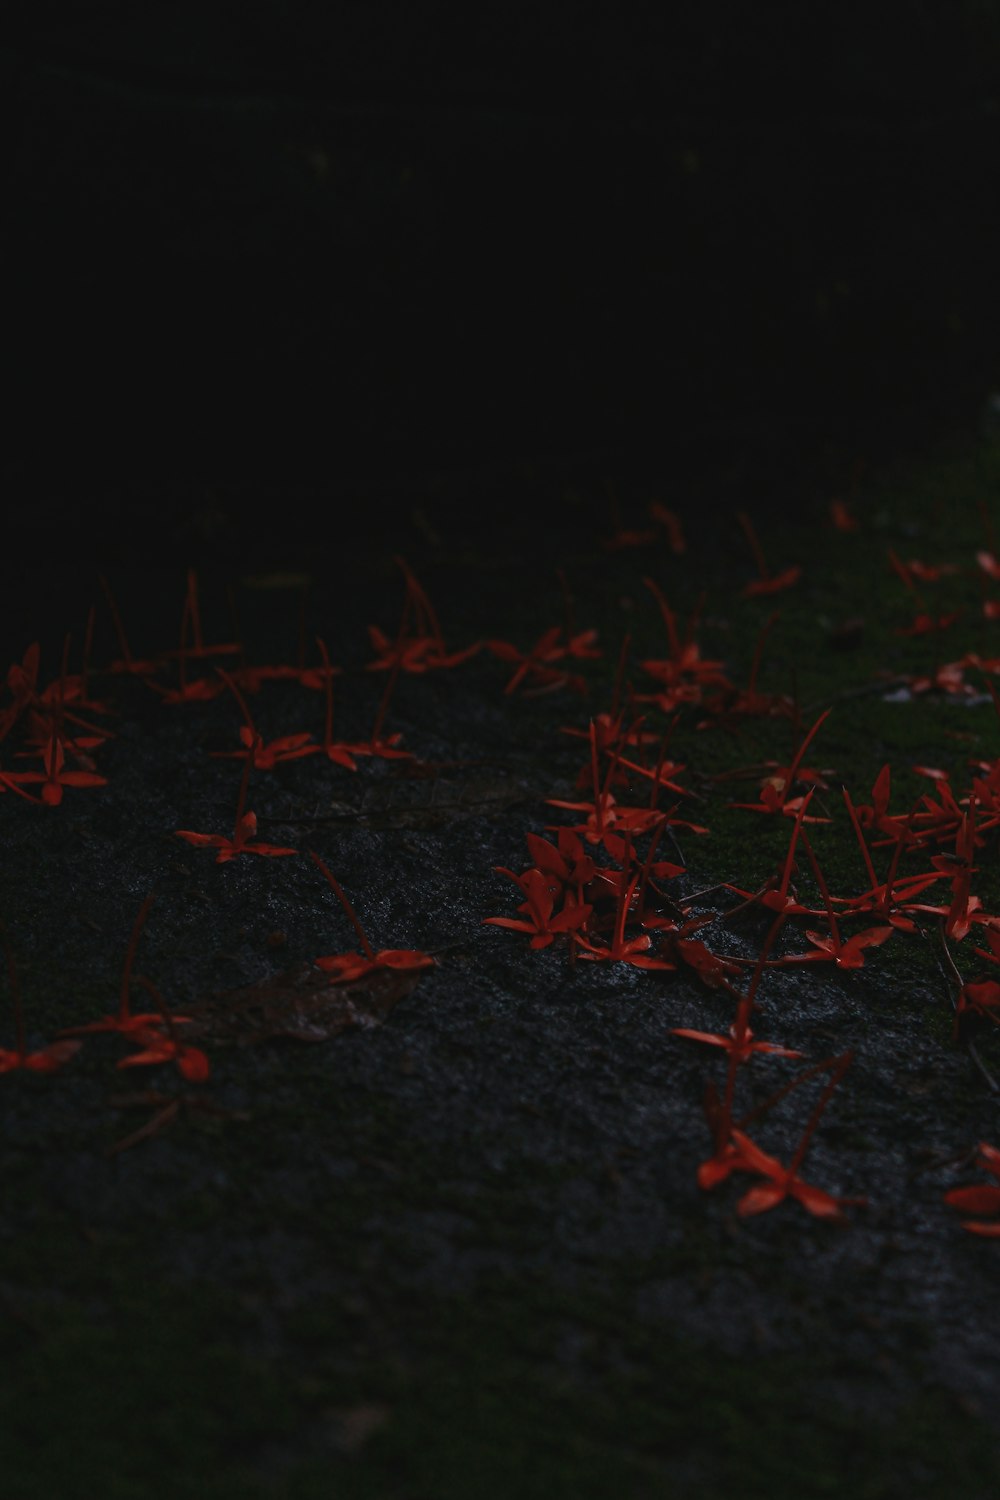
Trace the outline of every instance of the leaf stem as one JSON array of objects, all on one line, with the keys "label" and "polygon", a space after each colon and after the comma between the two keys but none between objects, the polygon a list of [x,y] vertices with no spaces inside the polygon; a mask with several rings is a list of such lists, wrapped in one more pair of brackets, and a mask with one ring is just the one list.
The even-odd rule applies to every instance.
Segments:
[{"label": "leaf stem", "polygon": [[751,548],[761,580],[767,581],[770,576],[765,557],[755,530],[748,514],[741,510],[736,513],[736,518]]},{"label": "leaf stem", "polygon": [[245,719],[246,726],[255,739],[259,738],[253,718],[245,697],[236,682],[226,670],[217,666],[216,671],[235,698]]},{"label": "leaf stem", "polygon": [[321,859],[314,851],[309,850],[309,856],[320,870],[334,891],[357,934],[367,958],[374,961],[376,956],[367,936],[350,902],[336,878]]},{"label": "leaf stem", "polygon": [[853,1059],[853,1052],[849,1049],[836,1060],[829,1079],[822,1092],[804,1130],[797,1149],[789,1167],[788,1174],[790,1178],[795,1176],[808,1148],[809,1143],[830,1098]]}]

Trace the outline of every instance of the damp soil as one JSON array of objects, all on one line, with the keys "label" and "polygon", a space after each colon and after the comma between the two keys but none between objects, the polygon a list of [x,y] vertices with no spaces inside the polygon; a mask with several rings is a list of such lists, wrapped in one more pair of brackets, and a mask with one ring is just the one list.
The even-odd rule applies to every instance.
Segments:
[{"label": "damp soil", "polygon": [[[623,633],[639,661],[663,644],[642,575],[653,571],[683,617],[704,593],[702,648],[743,681],[769,602],[739,599],[751,565],[732,520],[673,499],[688,528],[689,553],[608,551],[606,497],[564,495],[529,536],[417,520],[398,542],[437,605],[449,646],[498,635],[526,644],[564,617],[556,563],[569,579],[578,628],[598,627],[605,657],[583,665],[590,695],[504,696],[505,668],[485,652],[452,671],[400,678],[388,721],[425,765],[363,762],[356,775],[309,758],[250,781],[262,839],[320,854],[350,894],[376,946],[428,949],[438,965],[376,1018],[318,1043],[233,1032],[210,1039],[211,1081],[187,1085],[168,1069],[116,1071],[123,1045],[97,1037],[56,1077],[4,1076],[0,1240],[0,1456],[9,1500],[89,1493],[115,1500],[302,1497],[729,1496],[990,1497],[1000,1482],[995,1245],[963,1232],[942,1193],[970,1176],[955,1164],[980,1139],[996,1140],[996,1100],[953,1037],[949,998],[930,941],[896,939],[856,973],[778,971],[763,984],[758,1031],[812,1057],[854,1052],[806,1158],[808,1180],[866,1201],[843,1226],[819,1223],[790,1202],[753,1221],[738,1218],[734,1183],[703,1194],[694,1173],[710,1149],[701,1097],[720,1068],[671,1027],[724,1028],[727,1003],[690,977],[579,963],[482,923],[516,904],[496,866],[524,867],[524,834],[563,820],[543,799],[570,794],[582,755],[562,731],[606,704]],[[91,688],[114,705],[113,736],[97,752],[107,787],[69,791],[58,810],[3,797],[0,896],[33,1042],[114,1007],[129,932],[143,898],[156,891],[137,964],[181,1013],[354,945],[345,917],[310,860],[243,857],[221,866],[174,830],[229,831],[239,764],[209,754],[231,746],[238,719],[230,699],[168,708],[140,683],[95,672]],[[906,767],[998,753],[993,706],[873,691],[875,671],[901,674],[991,643],[969,570],[939,587],[969,612],[945,645],[895,636],[908,607],[885,562],[886,549],[967,564],[982,541],[982,504],[996,516],[1000,454],[982,445],[923,468],[872,475],[853,497],[861,531],[841,536],[814,503],[761,529],[773,567],[803,563],[766,655],[762,686],[797,693],[804,712],[834,706],[815,756],[860,797],[891,759],[903,802],[922,786]],[[229,636],[228,586],[250,660],[294,660],[302,601],[307,644],[322,633],[337,663],[338,733],[365,735],[385,680],[365,670],[368,623],[394,629],[402,590],[388,547],[314,558],[308,579],[207,568],[199,575],[207,634]],[[779,863],[788,830],[732,809],[715,772],[787,753],[788,721],[700,732],[689,717],[675,741],[710,836],[679,835],[682,896],[726,880],[752,887]],[[27,577],[17,619],[7,602],[7,661],[38,638],[51,675],[63,635],[98,601],[95,669],[116,653],[94,572]],[[184,574],[143,568],[110,577],[137,654],[175,641]],[[320,696],[274,682],[252,700],[263,736],[323,728]],[[832,883],[859,878],[848,829],[837,819],[815,839]],[[809,1110],[794,1094],[761,1131],[767,1148],[788,1158]],[[766,928],[752,914],[710,929],[723,952],[755,954]],[[148,1090],[184,1100],[169,1126],[115,1151],[164,1105],[126,1099]],[[750,1095],[760,1100],[790,1074],[768,1059],[754,1064]],[[993,844],[983,853],[982,891],[999,890]],[[625,493],[626,518],[641,523],[648,494]],[[722,912],[733,900],[715,893],[697,908]],[[997,1044],[982,1038],[983,1059],[1000,1068]]]}]

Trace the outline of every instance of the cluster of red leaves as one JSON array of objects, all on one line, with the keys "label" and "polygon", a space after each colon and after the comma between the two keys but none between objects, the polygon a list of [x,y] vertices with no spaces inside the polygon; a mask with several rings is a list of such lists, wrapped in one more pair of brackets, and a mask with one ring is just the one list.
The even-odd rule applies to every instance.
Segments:
[{"label": "cluster of red leaves", "polygon": [[[707,829],[677,816],[679,800],[662,808],[663,793],[679,799],[691,794],[682,779],[685,766],[666,757],[677,715],[695,704],[705,716],[697,727],[734,726],[741,716],[791,713],[791,702],[759,693],[757,685],[765,639],[778,617],[770,616],[757,642],[747,689],[734,689],[721,662],[704,658],[697,639],[699,605],[683,633],[660,586],[646,578],[664,624],[667,652],[640,664],[656,691],[624,690],[625,642],[610,711],[595,716],[586,732],[591,756],[577,779],[578,798],[549,797],[548,804],[578,816],[574,825],[547,829],[556,841],[528,833],[530,864],[519,872],[498,867],[522,897],[515,915],[489,916],[485,923],[525,935],[535,951],[564,947],[570,959],[621,963],[663,973],[684,968],[736,1001],[735,1019],[719,1033],[678,1026],[675,1035],[708,1046],[728,1059],[725,1089],[708,1091],[706,1109],[716,1149],[698,1173],[702,1188],[714,1187],[738,1170],[761,1179],[739,1202],[740,1215],[759,1213],[791,1196],[820,1218],[838,1218],[849,1201],[803,1181],[799,1169],[817,1123],[850,1062],[849,1053],[809,1066],[762,1106],[739,1118],[735,1109],[739,1072],[761,1056],[792,1060],[798,1050],[754,1038],[750,1024],[762,975],[769,969],[827,962],[848,974],[898,934],[925,933],[929,922],[938,922],[944,944],[961,942],[980,924],[989,947],[974,950],[992,964],[1000,963],[1000,918],[987,914],[972,887],[978,849],[1000,822],[1000,762],[976,762],[969,787],[954,791],[945,772],[918,767],[933,786],[905,813],[890,810],[891,770],[887,765],[877,777],[869,800],[856,805],[843,788],[846,815],[860,852],[865,881],[860,890],[832,893],[805,825],[831,823],[830,810],[809,811],[816,794],[829,791],[835,772],[806,764],[806,755],[830,713],[825,710],[798,740],[787,764],[771,762],[746,773],[760,776],[758,799],[729,805],[792,820],[791,835],[781,869],[757,891],[723,885],[743,899],[724,916],[702,915],[672,887],[684,868],[656,858],[664,832]],[[747,1134],[747,1127],[781,1099],[824,1071],[830,1075],[787,1167]],[[736,959],[714,950],[705,928],[752,906],[773,916],[772,927],[756,959]],[[969,1015],[1000,1023],[1000,981],[983,977],[962,982],[954,999],[957,1036]],[[772,578],[748,518],[739,518],[757,559],[760,578],[745,590],[747,597],[775,592],[797,581],[798,568]],[[913,587],[946,576],[952,567],[895,560],[896,571]],[[782,925],[802,919],[806,949],[769,956]],[[791,883],[799,863],[808,865],[819,899],[805,902]],[[631,709],[642,703],[671,717],[663,738]],[[856,529],[853,517],[840,510],[833,521],[844,532]],[[733,979],[749,964],[754,975],[743,993]],[[876,874],[876,850],[890,849],[885,875]],[[520,685],[532,664],[525,656],[509,689]],[[948,897],[934,904],[927,892],[944,881]],[[542,653],[557,645],[560,633],[554,629],[540,642]],[[649,787],[649,801],[634,794],[641,781]]]},{"label": "cluster of red leaves", "polygon": [[[93,617],[91,613],[81,674],[68,674],[70,638],[66,637],[60,675],[43,687],[39,684],[40,652],[38,642],[29,645],[21,661],[10,664],[5,681],[10,700],[0,714],[0,741],[4,740],[17,728],[24,748],[14,754],[16,759],[41,759],[42,770],[7,770],[0,772],[0,791],[12,790],[26,800],[54,808],[62,802],[65,788],[86,788],[106,785],[106,779],[97,774],[92,755],[112,733],[80,715],[79,708],[106,715],[108,707],[87,697],[87,665]],[[38,786],[39,796],[23,790],[27,786]],[[75,769],[67,764],[67,755],[75,762]]]},{"label": "cluster of red leaves", "polygon": [[[683,630],[658,583],[645,578],[665,630],[665,651],[641,661],[644,692],[624,683],[629,640],[622,644],[611,709],[565,731],[587,739],[589,755],[577,779],[578,798],[550,797],[546,801],[577,820],[526,836],[531,863],[519,872],[497,867],[518,891],[517,914],[486,917],[485,923],[525,935],[533,951],[565,948],[571,962],[617,963],[660,974],[684,971],[736,1005],[733,1017],[721,1032],[675,1026],[673,1034],[725,1058],[725,1086],[709,1085],[704,1103],[714,1151],[698,1170],[698,1183],[708,1191],[739,1171],[757,1179],[736,1205],[740,1216],[755,1215],[791,1197],[819,1218],[838,1219],[850,1201],[804,1181],[799,1170],[817,1125],[851,1060],[849,1053],[811,1064],[742,1116],[736,1109],[743,1073],[761,1059],[799,1059],[799,1050],[755,1038],[751,1025],[766,970],[827,962],[850,973],[897,934],[923,933],[934,918],[954,976],[955,1037],[967,1040],[974,1022],[1000,1023],[1000,981],[960,975],[949,950],[980,928],[987,946],[972,949],[991,966],[1000,963],[1000,917],[987,913],[972,884],[986,840],[1000,825],[1000,760],[973,762],[969,785],[953,788],[949,774],[931,766],[915,768],[933,784],[907,812],[891,811],[891,770],[885,765],[863,804],[842,796],[866,876],[861,891],[832,894],[805,826],[831,822],[808,809],[836,773],[804,764],[807,752],[827,719],[828,709],[802,735],[792,700],[758,689],[765,644],[778,616],[771,614],[759,634],[746,688],[731,683],[722,661],[704,657],[697,637],[702,600]],[[246,854],[293,858],[298,850],[256,841],[257,818],[246,806],[251,773],[271,773],[291,762],[318,755],[341,770],[356,771],[359,758],[413,758],[383,726],[398,678],[457,667],[484,643],[449,651],[431,600],[405,560],[396,558],[405,585],[400,622],[394,638],[370,625],[371,670],[387,676],[369,739],[349,742],[333,736],[333,678],[342,674],[317,636],[320,666],[291,665],[248,666],[239,641],[205,644],[195,572],[188,572],[178,648],[139,660],[132,656],[111,591],[104,585],[121,652],[110,671],[138,677],[169,707],[204,702],[228,691],[239,708],[238,747],[213,753],[243,761],[232,835],[176,831],[195,847],[214,848],[218,864]],[[792,826],[781,868],[756,891],[722,884],[742,900],[720,916],[677,894],[685,866],[658,856],[678,830],[704,836],[709,829],[677,813],[694,791],[683,779],[688,766],[667,756],[677,717],[695,709],[698,728],[737,728],[743,718],[795,715],[796,730],[790,759],[725,774],[759,777],[758,800],[729,806],[789,819]],[[24,756],[41,758],[41,770],[0,770],[0,789],[54,808],[66,789],[104,786],[91,756],[111,733],[84,716],[110,712],[87,692],[92,610],[79,674],[68,673],[68,638],[59,677],[41,687],[37,644],[9,668],[0,721],[0,742],[18,731]],[[134,1048],[118,1068],[173,1063],[190,1083],[209,1078],[209,1058],[183,1038],[190,1018],[170,1013],[154,983],[131,970],[151,896],[140,909],[128,948],[118,1010],[34,1052],[27,1049],[13,959],[7,955],[16,1037],[14,1049],[0,1052],[0,1071],[55,1072],[91,1033],[115,1032]],[[595,630],[577,630],[568,585],[563,575],[565,615],[527,650],[499,638],[484,645],[511,669],[504,694],[587,689],[578,665],[601,657]],[[421,950],[374,949],[341,885],[317,854],[308,851],[356,932],[360,949],[317,957],[313,965],[334,984],[353,985],[377,975],[420,973],[436,961]],[[297,727],[265,743],[246,700],[271,679],[292,680],[325,696],[323,739]],[[747,1129],[800,1087],[828,1075],[787,1167],[760,1146]],[[948,629],[959,616],[932,611],[920,590],[956,570],[953,564],[902,560],[890,551],[889,564],[919,608],[903,635],[923,635]],[[738,959],[710,945],[712,927],[749,908],[766,914],[772,921],[756,958]],[[965,672],[1000,673],[1000,660],[971,654],[907,680],[911,693],[970,694]],[[749,517],[737,518],[757,563],[758,577],[743,588],[743,598],[767,596],[793,586],[802,572],[796,565],[772,575]],[[1000,1214],[1000,1188],[955,1188],[946,1201],[972,1213]],[[678,517],[655,501],[648,510],[676,556],[686,549]],[[803,921],[806,950],[770,956],[783,927]],[[803,902],[792,880],[805,855],[820,905]],[[660,532],[629,533],[619,526],[610,548],[646,546]],[[860,525],[842,501],[830,508],[834,527],[847,535]],[[1000,581],[995,554],[981,551],[976,564],[983,583]],[[156,1008],[137,1015],[131,1010],[132,984],[144,989]],[[983,1144],[978,1164],[1000,1178],[1000,1153]],[[648,724],[640,705],[669,717],[663,734]],[[890,849],[885,877],[876,875],[875,850]],[[923,898],[942,881],[948,897],[936,905]],[[969,1230],[995,1236],[999,1226],[969,1222]],[[748,966],[753,971],[744,990],[735,981]],[[228,671],[213,659],[236,657]]]},{"label": "cluster of red leaves", "polygon": [[[108,671],[141,679],[168,706],[208,701],[228,689],[240,710],[239,749],[212,753],[243,761],[232,835],[179,830],[176,835],[196,847],[216,849],[216,863],[227,863],[244,854],[295,857],[296,849],[256,841],[257,817],[246,805],[250,772],[271,772],[288,762],[319,754],[342,769],[355,770],[358,756],[412,760],[412,753],[399,748],[400,735],[385,735],[382,729],[400,670],[426,669],[454,665],[472,652],[447,657],[429,599],[403,562],[407,590],[403,622],[369,739],[344,743],[333,737],[332,680],[341,670],[331,664],[325,643],[317,637],[322,666],[212,667],[211,676],[191,676],[188,665],[243,653],[239,642],[206,644],[202,630],[196,574],[188,572],[178,648],[140,659],[132,655],[115,600],[102,578],[120,652]],[[0,741],[17,732],[25,748],[16,754],[41,756],[44,769],[0,771],[0,789],[41,805],[59,806],[66,787],[105,787],[107,778],[97,775],[90,755],[112,734],[81,716],[80,710],[108,715],[109,707],[88,697],[88,670],[95,614],[89,611],[82,669],[76,676],[68,674],[69,637],[66,642],[60,676],[43,687],[39,681],[40,649],[34,643],[6,674],[7,701],[0,708]],[[193,1018],[170,1012],[152,980],[132,972],[140,935],[154,899],[151,895],[142,903],[128,944],[117,1009],[112,1013],[65,1030],[58,1041],[36,1050],[28,1050],[14,959],[6,944],[8,982],[15,1023],[15,1046],[0,1050],[0,1072],[54,1073],[79,1051],[83,1037],[104,1033],[120,1036],[134,1049],[116,1065],[123,1068],[173,1063],[186,1081],[200,1084],[211,1076],[207,1053],[184,1039],[183,1030]],[[255,724],[246,696],[272,679],[293,680],[325,692],[324,734],[319,744],[309,732],[296,731],[265,743]],[[411,975],[434,966],[432,956],[415,950],[385,949],[375,953],[339,884],[317,856],[311,855],[337,893],[361,941],[363,952],[317,958],[316,968],[346,986],[385,970]],[[416,653],[404,634],[409,613],[415,610],[420,624],[431,618],[433,639]],[[115,1150],[147,1137],[180,1112],[176,1099]],[[153,1000],[155,1009],[137,1012],[131,1007],[135,985]],[[159,674],[177,669],[173,687],[160,682]],[[38,786],[38,796],[23,788]],[[71,755],[78,769],[66,764]]]},{"label": "cluster of red leaves", "polygon": [[[935,585],[943,579],[964,572],[979,582],[981,589],[981,616],[988,621],[1000,620],[1000,599],[986,596],[989,585],[1000,581],[1000,567],[992,550],[980,549],[976,554],[974,566],[964,570],[955,562],[926,563],[914,557],[904,562],[891,547],[887,552],[889,565],[915,603],[916,611],[907,624],[897,628],[896,635],[917,637],[940,633],[949,629],[962,617],[962,610],[942,612],[929,601],[919,585]],[[1000,673],[1000,658],[984,658],[971,650],[959,659],[939,664],[927,672],[908,678],[909,691],[916,695],[933,692],[955,697],[973,697],[978,689],[964,677],[968,669],[991,674]],[[992,524],[984,511],[987,532],[992,538]]]},{"label": "cluster of red leaves", "polygon": [[[665,774],[668,734],[662,739],[655,764],[644,759],[648,743],[639,720],[627,725],[619,711],[590,723],[588,776],[592,795],[587,803],[550,798],[549,804],[587,815],[585,823],[553,829],[555,842],[530,832],[525,836],[532,863],[520,872],[497,867],[523,897],[514,916],[489,916],[484,923],[528,936],[530,948],[539,951],[565,945],[571,962],[582,960],[623,964],[660,974],[681,969],[737,1000],[735,1017],[726,1035],[679,1027],[673,1034],[722,1052],[727,1058],[727,1082],[722,1100],[710,1090],[709,1113],[715,1151],[699,1172],[700,1186],[711,1189],[738,1169],[764,1179],[741,1199],[737,1210],[744,1215],[764,1212],[790,1196],[820,1217],[839,1218],[846,1201],[803,1181],[798,1170],[819,1116],[850,1058],[827,1060],[832,1077],[787,1169],[746,1134],[749,1119],[737,1120],[733,1111],[737,1073],[759,1055],[788,1059],[802,1056],[797,1050],[754,1038],[749,1024],[757,990],[774,937],[789,915],[789,880],[813,787],[800,798],[782,875],[774,888],[749,899],[779,913],[758,959],[746,994],[733,986],[742,963],[711,948],[698,933],[717,919],[714,913],[699,914],[670,888],[684,872],[683,865],[656,858],[664,833],[678,826],[704,833],[707,829],[675,817],[677,803],[664,810],[657,803],[665,787],[682,797],[687,791],[676,779],[685,768],[671,763],[669,776]],[[828,958],[848,969],[863,962],[862,949],[892,934],[891,926],[843,940],[826,886],[816,865],[832,935],[808,934],[816,946],[815,959]],[[649,803],[641,806],[617,802],[610,788],[624,770],[650,782]],[[781,1098],[817,1073],[815,1066],[780,1093]],[[625,747],[637,746],[638,762],[624,756]],[[638,845],[648,837],[645,853]]]},{"label": "cluster of red leaves", "polygon": [[[708,830],[676,815],[677,802],[665,810],[658,805],[664,789],[681,797],[688,794],[676,779],[685,768],[665,759],[670,734],[663,736],[655,762],[646,760],[650,737],[643,732],[641,718],[627,725],[621,712],[615,711],[590,722],[587,732],[569,728],[569,734],[586,734],[590,753],[580,779],[591,788],[588,800],[547,798],[548,805],[583,815],[583,822],[547,829],[557,835],[554,843],[532,832],[526,835],[532,865],[518,873],[498,867],[523,895],[518,917],[497,916],[485,919],[486,923],[529,934],[532,949],[548,948],[558,937],[568,940],[573,958],[627,962],[642,968],[675,968],[675,956],[668,950],[670,937],[687,936],[686,919],[664,890],[664,884],[682,873],[683,866],[657,857],[664,834],[676,826],[704,834]],[[633,776],[649,781],[648,795],[644,803],[621,802],[610,789],[621,777],[629,786]],[[638,840],[650,839],[644,855],[640,852]],[[636,761],[625,755],[626,748],[642,758]],[[670,914],[661,909],[664,900]]]}]

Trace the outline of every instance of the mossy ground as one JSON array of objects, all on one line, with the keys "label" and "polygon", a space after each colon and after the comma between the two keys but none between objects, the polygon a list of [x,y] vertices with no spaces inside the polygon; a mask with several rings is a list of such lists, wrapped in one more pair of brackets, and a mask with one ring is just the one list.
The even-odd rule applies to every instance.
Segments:
[{"label": "mossy ground", "polygon": [[[579,628],[596,624],[609,655],[588,670],[592,697],[504,698],[502,668],[483,656],[452,673],[401,681],[391,722],[430,761],[485,761],[474,798],[463,767],[441,771],[448,817],[382,767],[349,778],[306,760],[252,786],[263,836],[316,849],[337,871],[378,943],[440,947],[440,965],[381,1027],[310,1048],[292,1043],[214,1050],[211,1095],[231,1116],[184,1110],[167,1132],[114,1156],[107,1151],[150,1113],[115,1100],[150,1083],[114,1069],[118,1044],[96,1040],[57,1078],[4,1077],[3,1220],[0,1230],[0,1468],[9,1500],[58,1496],[432,1500],[518,1496],[993,1496],[1000,1480],[995,1408],[1000,1356],[991,1334],[996,1248],[963,1233],[941,1193],[960,1179],[951,1162],[980,1138],[996,1139],[995,1104],[953,1040],[947,994],[929,941],[894,939],[859,974],[779,973],[763,988],[759,1032],[817,1056],[852,1048],[856,1056],[807,1157],[809,1180],[870,1199],[843,1229],[814,1222],[789,1204],[753,1223],[736,1220],[732,1185],[703,1196],[693,1173],[708,1148],[700,1101],[713,1062],[669,1035],[672,1025],[725,1025],[728,1004],[688,980],[577,966],[479,924],[514,903],[493,865],[522,863],[524,831],[558,819],[542,800],[571,786],[580,748],[557,730],[605,704],[623,630],[637,661],[662,649],[662,630],[641,579],[653,572],[683,619],[706,593],[700,640],[742,682],[770,603],[738,598],[750,570],[742,533],[724,517],[690,514],[687,558],[602,551],[603,511],[571,498],[529,558],[517,536],[490,547],[448,532],[409,549],[452,642],[487,634],[528,642],[561,617],[556,559],[572,585]],[[344,923],[307,860],[215,863],[172,837],[176,827],[226,828],[235,794],[233,763],[206,758],[232,735],[231,706],[161,709],[137,686],[100,679],[122,709],[99,759],[110,785],[43,811],[5,797],[0,894],[34,1036],[112,1006],[128,932],[144,893],[157,889],[139,963],[177,1008],[348,944]],[[968,566],[997,507],[1000,452],[984,449],[875,479],[857,495],[858,534],[835,533],[819,506],[759,527],[772,567],[802,562],[801,585],[779,597],[760,687],[798,695],[804,723],[834,705],[809,761],[835,769],[815,845],[834,888],[860,884],[860,861],[838,799],[841,782],[861,801],[888,759],[902,807],[926,786],[908,767],[995,757],[1000,739],[992,704],[883,700],[872,674],[916,672],[971,649],[995,656],[997,624],[980,623]],[[682,837],[689,891],[722,879],[751,887],[772,873],[787,843],[787,825],[732,809],[719,772],[791,753],[789,721],[753,721],[737,734],[695,728],[690,715],[671,748],[687,764],[709,838]],[[399,582],[387,557],[351,566],[342,558],[316,568],[308,620],[350,669],[365,661],[364,624],[392,622]],[[893,634],[912,612],[886,563],[886,549],[966,569],[926,592],[967,612],[950,633],[915,641]],[[174,575],[114,578],[137,651],[171,643],[181,584]],[[275,657],[295,650],[294,594],[245,589],[238,596],[252,655]],[[253,703],[265,734],[318,726],[316,697],[271,687]],[[8,660],[40,635],[50,668],[69,617],[39,591],[39,616],[9,621]],[[337,686],[344,732],[366,730],[382,682],[353,669]],[[768,1148],[787,1153],[805,1117],[794,1097],[767,1127]],[[727,925],[718,941],[751,953],[764,928],[756,918]],[[995,909],[1000,883],[990,844],[976,886]],[[222,580],[204,575],[205,611],[223,631]],[[788,1074],[761,1062],[752,1087],[760,1099]],[[831,645],[836,625],[864,616],[856,645]],[[152,1087],[190,1093],[162,1070]]]}]

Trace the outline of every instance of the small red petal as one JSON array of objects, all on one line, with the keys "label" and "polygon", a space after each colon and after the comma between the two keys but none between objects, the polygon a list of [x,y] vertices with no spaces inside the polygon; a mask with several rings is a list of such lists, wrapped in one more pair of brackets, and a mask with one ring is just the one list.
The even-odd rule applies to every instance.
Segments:
[{"label": "small red petal", "polygon": [[1000,1187],[974,1185],[954,1189],[944,1194],[944,1200],[947,1204],[964,1212],[978,1214],[1000,1214]]}]

